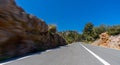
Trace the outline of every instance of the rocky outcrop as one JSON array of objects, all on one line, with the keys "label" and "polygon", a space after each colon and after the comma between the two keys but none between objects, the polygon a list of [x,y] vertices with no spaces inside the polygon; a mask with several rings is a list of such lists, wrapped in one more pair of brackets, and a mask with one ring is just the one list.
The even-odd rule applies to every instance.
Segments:
[{"label": "rocky outcrop", "polygon": [[92,42],[92,45],[105,47],[108,48],[119,49],[120,51],[120,35],[112,36],[108,35],[108,33],[106,31],[104,34],[103,32],[100,36],[100,39],[96,40],[93,44]]},{"label": "rocky outcrop", "polygon": [[32,52],[38,50],[43,50],[56,47],[61,45],[65,45],[66,43],[66,41],[61,37],[57,34],[56,33],[52,33],[48,32],[48,25],[43,21],[32,15],[26,13],[21,7],[17,6],[16,5],[14,0],[0,0],[0,58],[8,57],[12,57],[26,54],[29,52]]}]

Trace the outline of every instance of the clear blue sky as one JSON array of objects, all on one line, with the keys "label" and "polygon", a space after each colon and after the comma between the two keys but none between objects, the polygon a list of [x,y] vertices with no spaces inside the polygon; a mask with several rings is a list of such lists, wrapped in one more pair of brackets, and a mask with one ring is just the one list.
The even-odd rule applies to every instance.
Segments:
[{"label": "clear blue sky", "polygon": [[28,0],[30,1],[26,0],[16,0],[17,4],[22,7],[25,11],[38,17],[39,18],[40,18],[46,21],[47,24],[56,24],[58,28],[59,31],[70,30],[76,30],[80,32],[82,31],[85,24],[90,21],[96,26],[101,25],[99,24],[113,25],[120,24],[120,0]]}]

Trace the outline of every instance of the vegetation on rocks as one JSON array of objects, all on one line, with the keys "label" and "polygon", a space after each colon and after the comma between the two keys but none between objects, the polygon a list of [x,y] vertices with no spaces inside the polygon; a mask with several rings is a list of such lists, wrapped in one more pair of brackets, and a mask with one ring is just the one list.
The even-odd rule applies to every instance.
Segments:
[{"label": "vegetation on rocks", "polygon": [[48,32],[55,33],[57,32],[57,29],[56,25],[51,24],[50,26],[49,24]]},{"label": "vegetation on rocks", "polygon": [[81,41],[83,39],[81,37],[83,36],[76,31],[65,31],[63,32],[59,32],[59,35],[63,37],[66,41],[66,42],[70,44],[71,43]]}]

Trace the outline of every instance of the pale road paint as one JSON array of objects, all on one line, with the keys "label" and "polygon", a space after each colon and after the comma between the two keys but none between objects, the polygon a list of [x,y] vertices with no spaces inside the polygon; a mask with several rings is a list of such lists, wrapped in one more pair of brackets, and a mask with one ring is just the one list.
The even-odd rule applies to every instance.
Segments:
[{"label": "pale road paint", "polygon": [[84,48],[96,58],[105,65],[112,65],[97,55],[93,52],[87,48],[82,44],[79,44]]},{"label": "pale road paint", "polygon": [[[1,63],[0,65],[2,65],[14,62],[15,60],[7,62],[4,63]],[[16,60],[21,60],[29,57],[31,56],[25,56],[27,57],[23,57],[19,59]]]},{"label": "pale road paint", "polygon": [[[1,63],[0,65],[2,65],[14,62],[15,60],[7,62],[4,63]],[[30,55],[31,56],[26,56],[19,59],[16,60],[21,60],[32,56]],[[47,50],[44,52],[49,52],[53,50]]]}]

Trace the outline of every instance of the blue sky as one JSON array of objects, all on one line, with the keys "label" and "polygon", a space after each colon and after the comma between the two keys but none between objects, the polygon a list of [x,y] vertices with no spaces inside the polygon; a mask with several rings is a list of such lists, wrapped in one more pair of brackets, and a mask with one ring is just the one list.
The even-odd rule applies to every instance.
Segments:
[{"label": "blue sky", "polygon": [[87,22],[91,22],[96,26],[103,24],[109,25],[113,25],[120,24],[120,0],[28,0],[30,1],[26,0],[16,0],[17,4],[22,7],[25,11],[38,17],[39,18],[40,18],[46,21],[47,24],[56,24],[58,28],[59,31],[72,30],[76,30],[80,32],[83,30],[84,26]]}]

